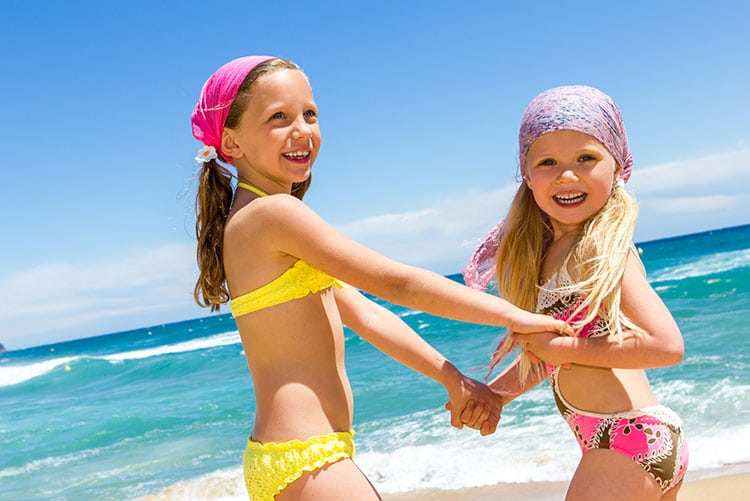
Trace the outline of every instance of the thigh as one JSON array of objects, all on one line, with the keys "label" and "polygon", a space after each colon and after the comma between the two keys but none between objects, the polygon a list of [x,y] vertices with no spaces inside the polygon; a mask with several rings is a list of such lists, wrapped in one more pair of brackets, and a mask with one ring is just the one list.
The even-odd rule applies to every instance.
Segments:
[{"label": "thigh", "polygon": [[635,462],[623,455],[608,449],[594,449],[586,452],[580,462],[568,489],[566,499],[578,501],[583,500],[636,501],[659,500],[661,496],[661,489],[653,478]]},{"label": "thigh", "polygon": [[304,474],[285,488],[281,493],[276,496],[276,501],[300,501],[317,499],[323,501],[374,500],[381,499],[374,487],[352,460],[344,459],[332,464],[328,464],[316,470]]}]

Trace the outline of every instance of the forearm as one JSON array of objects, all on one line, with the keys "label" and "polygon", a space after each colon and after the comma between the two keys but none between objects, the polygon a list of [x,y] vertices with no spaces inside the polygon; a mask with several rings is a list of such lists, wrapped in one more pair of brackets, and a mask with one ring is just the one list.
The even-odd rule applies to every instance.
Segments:
[{"label": "forearm", "polygon": [[372,315],[356,329],[357,333],[385,354],[406,366],[440,383],[447,388],[458,383],[460,373],[450,361],[415,332],[402,320],[379,306],[375,306]]},{"label": "forearm", "polygon": [[513,400],[536,386],[544,380],[544,375],[540,374],[536,375],[532,372],[528,377],[524,384],[521,383],[519,370],[521,362],[517,359],[499,375],[491,381],[488,385],[492,390],[501,395],[505,404]]},{"label": "forearm", "polygon": [[454,384],[460,375],[459,371],[440,353],[409,327],[404,321],[387,309],[367,299],[354,289],[348,288],[337,292],[337,300],[343,322],[365,340],[390,357],[412,369],[446,386]]},{"label": "forearm", "polygon": [[394,303],[427,312],[431,314],[460,321],[500,326],[511,326],[523,310],[500,298],[465,286],[435,273],[415,267],[407,267],[404,275],[395,280],[384,280],[382,297]]},{"label": "forearm", "polygon": [[623,333],[622,343],[618,343],[614,336],[606,336],[586,339],[573,337],[559,336],[551,340],[548,349],[542,350],[549,354],[537,353],[534,348],[530,346],[531,351],[543,359],[555,363],[565,362],[598,367],[632,369],[644,369],[669,366],[679,363],[682,357],[683,349],[681,338],[671,343],[666,342],[662,339],[644,332],[628,330]]}]

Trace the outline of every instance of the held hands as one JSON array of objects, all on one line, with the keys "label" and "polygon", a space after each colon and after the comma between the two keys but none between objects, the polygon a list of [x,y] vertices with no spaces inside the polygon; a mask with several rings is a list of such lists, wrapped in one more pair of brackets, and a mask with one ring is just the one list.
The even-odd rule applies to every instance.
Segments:
[{"label": "held hands", "polygon": [[460,384],[449,390],[450,401],[444,407],[451,412],[451,425],[461,430],[465,424],[471,428],[479,430],[482,436],[494,433],[498,424],[503,405],[503,399],[484,384],[462,375]]}]

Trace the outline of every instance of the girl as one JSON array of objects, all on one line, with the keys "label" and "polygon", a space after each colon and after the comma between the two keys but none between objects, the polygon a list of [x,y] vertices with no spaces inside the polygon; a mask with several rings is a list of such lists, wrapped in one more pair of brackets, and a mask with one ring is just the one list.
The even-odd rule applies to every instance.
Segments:
[{"label": "girl", "polygon": [[[638,207],[623,187],[633,167],[620,111],[611,98],[596,89],[584,86],[567,86],[548,90],[535,98],[524,112],[519,135],[521,183],[505,220],[497,225],[475,252],[465,274],[466,284],[483,289],[490,281],[495,260],[497,284],[502,297],[522,307],[568,321],[577,331],[576,337],[562,337],[549,334],[510,334],[498,347],[491,363],[492,368],[518,343],[523,347],[521,356],[489,385],[503,397],[505,404],[544,380],[544,359],[558,409],[571,428],[584,453],[567,492],[568,499],[635,499],[675,499],[687,467],[688,449],[680,430],[681,421],[672,411],[658,404],[642,369],[677,364],[683,356],[681,332],[663,302],[648,283],[632,239]],[[461,419],[472,422],[470,407]]]},{"label": "girl", "polygon": [[[493,432],[499,418],[498,398],[483,385],[466,377],[392,313],[369,300],[344,282],[393,302],[459,320],[505,325],[517,332],[564,331],[567,326],[561,321],[527,312],[490,295],[474,291],[437,274],[394,262],[340,235],[300,201],[310,183],[310,173],[321,143],[316,105],[307,78],[293,62],[262,55],[236,59],[219,68],[206,82],[192,116],[193,136],[205,144],[196,158],[203,163],[196,202],[199,276],[195,289],[195,301],[214,310],[229,301],[238,327],[255,390],[256,421],[243,458],[246,485],[251,499],[379,499],[375,489],[353,463],[352,394],[345,370],[343,323],[398,361],[444,384],[453,406],[452,423],[461,428],[459,413],[471,398],[482,403],[482,434]],[[237,169],[237,190],[232,190],[232,174],[216,160],[231,164]]]}]

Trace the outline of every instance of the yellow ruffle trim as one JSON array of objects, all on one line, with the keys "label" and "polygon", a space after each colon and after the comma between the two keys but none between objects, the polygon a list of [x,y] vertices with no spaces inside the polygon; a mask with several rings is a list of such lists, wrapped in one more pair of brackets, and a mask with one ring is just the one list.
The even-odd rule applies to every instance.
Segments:
[{"label": "yellow ruffle trim", "polygon": [[350,432],[336,432],[325,435],[313,436],[304,441],[296,440],[280,443],[273,442],[262,444],[249,440],[243,456],[244,479],[251,501],[271,501],[289,484],[296,480],[306,472],[310,472],[343,459],[354,459],[353,431]]}]

